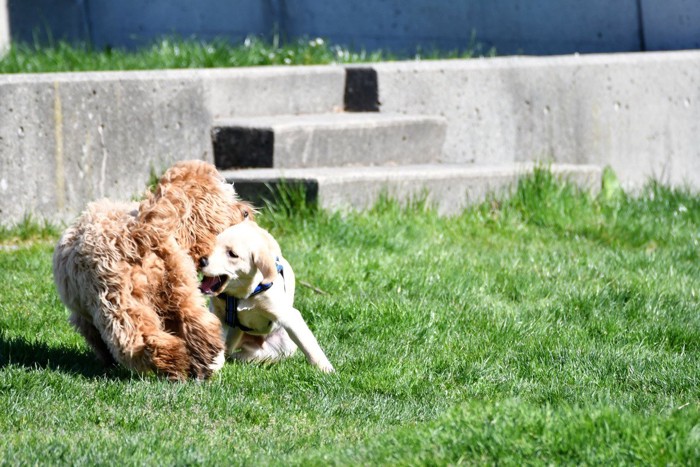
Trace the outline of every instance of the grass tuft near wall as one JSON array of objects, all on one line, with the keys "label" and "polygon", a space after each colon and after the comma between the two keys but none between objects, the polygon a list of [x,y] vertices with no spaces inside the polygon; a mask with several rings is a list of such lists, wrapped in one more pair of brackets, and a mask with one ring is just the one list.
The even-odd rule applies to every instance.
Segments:
[{"label": "grass tuft near wall", "polygon": [[[253,36],[238,44],[233,44],[224,40],[202,41],[177,38],[165,38],[134,51],[115,48],[95,49],[87,46],[73,45],[63,42],[50,46],[43,46],[27,44],[13,44],[7,54],[0,59],[0,73],[22,73],[165,69],[198,68],[220,68],[271,65],[292,65],[345,64],[394,60],[400,59],[392,54],[380,51],[369,52],[352,50],[343,46],[331,44],[321,38],[303,39],[282,43],[278,41],[267,41]],[[441,58],[468,58],[476,55],[479,48],[475,45],[462,52],[441,53],[437,52],[418,53],[402,59]]]},{"label": "grass tuft near wall", "polygon": [[304,285],[298,288],[297,304],[338,371],[325,376],[310,368],[301,355],[272,366],[229,364],[209,382],[172,384],[152,376],[140,377],[119,369],[104,371],[66,321],[67,314],[56,296],[50,274],[53,236],[0,252],[0,459],[9,464],[177,464],[346,465],[485,464],[696,464],[700,454],[700,196],[652,183],[636,197],[611,189],[594,198],[540,170],[521,181],[510,196],[489,201],[446,219],[420,203],[406,209],[387,199],[364,213],[336,214],[294,207],[301,197],[290,196],[282,208],[266,208],[258,218],[275,235]]}]

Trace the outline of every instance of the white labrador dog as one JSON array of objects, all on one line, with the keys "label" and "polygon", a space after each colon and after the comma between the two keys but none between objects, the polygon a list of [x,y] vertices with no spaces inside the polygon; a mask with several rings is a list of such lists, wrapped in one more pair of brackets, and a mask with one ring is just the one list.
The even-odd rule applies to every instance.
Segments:
[{"label": "white labrador dog", "polygon": [[325,372],[334,372],[333,368],[301,314],[293,305],[295,286],[295,278],[292,268],[282,256],[279,245],[272,235],[252,221],[247,220],[227,229],[218,236],[214,252],[200,260],[200,267],[204,277],[200,285],[202,292],[211,296],[211,309],[222,321],[226,342],[226,352],[230,357],[245,361],[275,361],[290,356],[299,346],[309,362]]}]

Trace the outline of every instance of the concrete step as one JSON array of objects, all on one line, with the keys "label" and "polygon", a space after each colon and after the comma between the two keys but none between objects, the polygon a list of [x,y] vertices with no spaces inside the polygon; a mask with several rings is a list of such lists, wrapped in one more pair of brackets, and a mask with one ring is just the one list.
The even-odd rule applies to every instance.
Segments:
[{"label": "concrete step", "polygon": [[339,113],[296,115],[223,119],[215,121],[212,131],[215,164],[222,170],[238,168],[295,168],[353,166],[425,164],[437,162],[441,154],[445,139],[446,121],[443,117],[418,115],[388,114],[375,112],[357,113]]},{"label": "concrete step", "polygon": [[[531,163],[517,163],[508,165],[490,166],[476,166],[472,164],[427,164],[421,165],[293,169],[257,169],[222,171],[223,175],[232,183],[241,197],[260,206],[267,200],[275,202],[281,186],[295,187],[302,186],[306,189],[306,201],[328,210],[361,210],[371,207],[383,193],[402,202],[427,196],[427,201],[435,206],[441,215],[451,215],[461,212],[467,205],[483,201],[487,195],[501,193],[513,186],[518,178],[532,171],[536,165]],[[556,175],[569,180],[584,188],[594,191],[599,190],[602,172],[601,167],[590,165],[552,164],[549,169]]]}]

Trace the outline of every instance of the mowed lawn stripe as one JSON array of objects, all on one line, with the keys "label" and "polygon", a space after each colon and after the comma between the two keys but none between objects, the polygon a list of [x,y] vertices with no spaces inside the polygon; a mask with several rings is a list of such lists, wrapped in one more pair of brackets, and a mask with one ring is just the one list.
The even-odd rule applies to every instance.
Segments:
[{"label": "mowed lawn stripe", "polygon": [[311,368],[300,355],[274,366],[229,364],[209,382],[172,384],[154,376],[138,376],[121,369],[103,370],[67,322],[67,314],[54,292],[51,271],[52,238],[3,231],[0,270],[0,457],[6,463],[128,464],[223,464],[308,465],[501,463],[513,465],[551,463],[609,463],[694,464],[700,457],[700,197],[683,190],[671,190],[653,182],[638,195],[606,191],[594,197],[560,181],[543,169],[522,180],[509,196],[488,201],[451,218],[442,218],[418,199],[407,209],[388,199],[363,213],[327,213],[305,207],[292,195],[285,206],[265,208],[258,218],[279,240],[300,281],[296,303],[339,373],[325,376]]}]

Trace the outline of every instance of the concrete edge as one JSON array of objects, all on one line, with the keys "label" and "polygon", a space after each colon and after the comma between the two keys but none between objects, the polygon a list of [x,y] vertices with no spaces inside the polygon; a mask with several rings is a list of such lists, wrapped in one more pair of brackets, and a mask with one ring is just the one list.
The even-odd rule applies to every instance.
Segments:
[{"label": "concrete edge", "polygon": [[330,128],[340,125],[350,128],[369,128],[383,124],[389,125],[394,124],[417,123],[429,122],[440,124],[446,124],[446,118],[438,115],[392,113],[388,112],[355,113],[351,112],[337,112],[333,113],[327,113],[296,115],[255,116],[246,118],[221,118],[213,120],[213,127],[234,127],[268,129],[277,130],[299,128],[310,126],[321,128]]},{"label": "concrete edge", "polygon": [[335,73],[344,76],[345,68],[341,65],[327,65],[289,66],[264,66],[219,68],[177,69],[135,70],[68,72],[0,74],[0,84],[6,83],[69,82],[143,80],[149,79],[168,80],[207,78],[263,78],[277,76],[285,77]]},{"label": "concrete edge", "polygon": [[619,64],[679,62],[690,60],[697,60],[700,55],[700,50],[682,50],[678,51],[640,52],[630,52],[595,54],[575,54],[543,56],[537,56],[515,55],[498,57],[479,57],[467,59],[421,60],[411,60],[391,62],[381,62],[370,65],[378,71],[405,70],[438,69],[448,70],[453,69],[490,69],[568,67],[576,67],[584,65],[614,65]]},{"label": "concrete edge", "polygon": [[435,207],[441,215],[453,215],[473,204],[481,202],[491,196],[503,195],[513,189],[519,179],[531,173],[539,166],[550,171],[555,176],[570,182],[594,195],[599,192],[602,178],[602,168],[592,165],[554,164],[547,166],[535,163],[519,163],[508,166],[475,167],[471,166],[422,166],[303,169],[261,169],[222,171],[222,175],[231,183],[240,195],[259,207],[269,203],[274,204],[285,197],[279,193],[283,186],[293,191],[303,189],[306,203],[313,204],[330,211],[368,209],[384,195],[403,203],[425,196],[427,201]]},{"label": "concrete edge", "polygon": [[536,162],[516,162],[518,163],[481,166],[470,164],[438,164],[391,166],[345,167],[291,168],[275,168],[232,170],[224,170],[220,172],[228,180],[264,181],[283,180],[317,180],[321,183],[341,183],[359,180],[399,180],[409,178],[421,178],[430,180],[456,178],[476,178],[494,176],[521,176],[530,173],[537,167],[549,170],[556,176],[567,176],[574,173],[601,176],[602,168],[596,165],[586,164],[543,164]]}]

